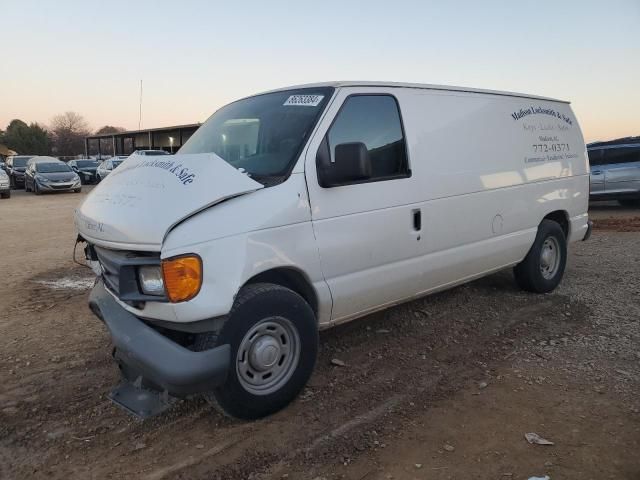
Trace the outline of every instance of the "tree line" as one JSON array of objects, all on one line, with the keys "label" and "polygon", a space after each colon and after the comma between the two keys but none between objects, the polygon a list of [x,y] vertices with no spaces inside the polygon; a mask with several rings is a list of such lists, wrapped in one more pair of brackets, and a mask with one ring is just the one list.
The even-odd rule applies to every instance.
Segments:
[{"label": "tree line", "polygon": [[[5,130],[0,129],[0,144],[21,154],[65,156],[74,156],[85,152],[84,138],[93,134],[86,120],[79,114],[75,112],[67,112],[53,117],[48,127],[37,123],[27,123],[19,119],[12,120]],[[96,134],[124,132],[123,128],[106,125],[95,131]],[[111,152],[111,142],[105,139],[101,150],[106,153]]]}]

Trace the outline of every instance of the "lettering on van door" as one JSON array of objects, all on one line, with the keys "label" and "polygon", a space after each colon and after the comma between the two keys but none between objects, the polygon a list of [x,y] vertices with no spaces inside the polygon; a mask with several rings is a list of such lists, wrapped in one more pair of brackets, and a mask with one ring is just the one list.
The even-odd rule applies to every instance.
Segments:
[{"label": "lettering on van door", "polygon": [[521,108],[517,111],[512,113],[511,115],[514,120],[517,121],[527,116],[536,114],[543,115],[551,116],[562,120],[569,125],[573,125],[572,119],[566,115],[553,109],[536,106],[531,106],[527,107]]},{"label": "lettering on van door", "polygon": [[[511,113],[512,120],[521,124],[524,131],[532,136],[528,154],[524,158],[524,164],[549,162],[577,158],[578,154],[573,152],[577,148],[573,148],[565,138],[563,134],[573,126],[573,120],[567,115],[554,109],[537,106],[528,106]],[[553,120],[547,118],[553,116]]]}]

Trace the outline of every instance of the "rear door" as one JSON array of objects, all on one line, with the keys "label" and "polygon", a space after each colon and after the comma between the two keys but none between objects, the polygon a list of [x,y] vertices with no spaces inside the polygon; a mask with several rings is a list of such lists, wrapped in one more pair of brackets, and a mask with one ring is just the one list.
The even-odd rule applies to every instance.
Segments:
[{"label": "rear door", "polygon": [[604,151],[604,155],[607,163],[604,171],[605,179],[605,191],[607,195],[628,194],[632,194],[640,192],[640,146],[635,145],[610,148]]},{"label": "rear door", "polygon": [[[419,290],[417,275],[412,276],[407,265],[418,254],[421,225],[420,212],[410,205],[410,192],[415,189],[416,179],[412,179],[400,107],[392,89],[378,88],[342,88],[337,93],[307,151],[305,170],[310,198],[313,224],[324,276],[330,288],[333,300],[332,320],[343,320],[376,307],[403,299]],[[316,162],[318,149],[328,148],[331,161],[335,161],[335,150],[337,145],[362,141],[367,148],[372,167],[372,177],[366,181],[344,182],[340,186],[320,187]]]}]

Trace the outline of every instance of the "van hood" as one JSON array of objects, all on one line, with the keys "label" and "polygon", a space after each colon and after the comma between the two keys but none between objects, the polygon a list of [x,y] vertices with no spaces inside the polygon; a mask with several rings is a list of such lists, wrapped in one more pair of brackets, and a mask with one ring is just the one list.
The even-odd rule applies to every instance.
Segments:
[{"label": "van hood", "polygon": [[263,185],[237,170],[215,154],[182,154],[158,157],[132,155],[95,187],[75,213],[75,223],[79,234],[87,240],[107,247],[146,250],[159,250],[164,238],[171,228],[186,218],[201,210],[229,198],[261,189]]}]

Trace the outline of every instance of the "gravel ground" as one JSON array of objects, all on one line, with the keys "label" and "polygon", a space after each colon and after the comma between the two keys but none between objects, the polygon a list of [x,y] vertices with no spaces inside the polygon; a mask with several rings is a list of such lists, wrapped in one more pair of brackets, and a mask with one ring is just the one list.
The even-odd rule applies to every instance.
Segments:
[{"label": "gravel ground", "polygon": [[[606,207],[593,210],[596,227],[591,241],[572,245],[567,273],[561,286],[552,295],[531,295],[517,290],[508,271],[323,332],[317,370],[300,398],[284,411],[258,422],[242,422],[223,417],[200,399],[181,403],[169,413],[144,422],[135,420],[111,404],[105,396],[118,379],[105,329],[89,314],[86,304],[88,272],[71,261],[73,238],[72,211],[84,194],[32,196],[17,192],[10,201],[0,201],[2,255],[0,293],[0,478],[177,478],[200,479],[232,478],[349,479],[520,479],[548,475],[553,479],[640,479],[640,409],[640,232],[633,227],[638,212]],[[554,446],[530,445],[523,434],[534,432],[554,442]]]}]

